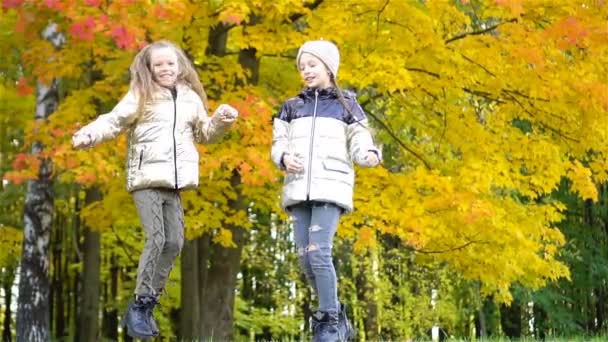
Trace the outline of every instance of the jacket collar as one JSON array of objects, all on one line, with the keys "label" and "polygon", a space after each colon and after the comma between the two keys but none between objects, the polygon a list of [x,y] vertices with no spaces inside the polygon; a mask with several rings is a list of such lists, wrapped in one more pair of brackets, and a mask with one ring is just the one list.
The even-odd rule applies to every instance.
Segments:
[{"label": "jacket collar", "polygon": [[[156,93],[159,98],[166,99],[172,99],[172,97],[171,90],[167,88],[157,85],[156,84],[157,89]],[[177,92],[177,96],[180,97],[187,93],[190,89],[190,87],[184,83],[180,82],[176,85]]]},{"label": "jacket collar", "polygon": [[[335,87],[330,87],[328,88],[322,89],[318,89],[318,94],[319,98],[337,98],[338,96],[337,91]],[[300,97],[307,98],[314,98],[315,96],[315,92],[317,88],[306,87],[304,88],[303,88],[299,95]]]}]

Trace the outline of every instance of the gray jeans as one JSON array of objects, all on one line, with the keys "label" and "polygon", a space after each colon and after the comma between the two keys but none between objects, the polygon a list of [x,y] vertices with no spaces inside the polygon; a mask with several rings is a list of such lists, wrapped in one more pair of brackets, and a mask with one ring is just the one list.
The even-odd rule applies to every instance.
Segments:
[{"label": "gray jeans", "polygon": [[295,241],[301,268],[310,284],[316,292],[319,300],[319,311],[338,311],[337,281],[336,274],[332,259],[332,243],[342,211],[338,206],[328,203],[305,202],[290,207],[290,213],[294,221],[295,235]]},{"label": "gray jeans", "polygon": [[182,248],[184,239],[184,215],[179,191],[168,189],[153,188],[133,191],[132,193],[146,237],[145,245],[139,260],[135,293],[137,295],[159,295],[165,285],[174,263]]}]

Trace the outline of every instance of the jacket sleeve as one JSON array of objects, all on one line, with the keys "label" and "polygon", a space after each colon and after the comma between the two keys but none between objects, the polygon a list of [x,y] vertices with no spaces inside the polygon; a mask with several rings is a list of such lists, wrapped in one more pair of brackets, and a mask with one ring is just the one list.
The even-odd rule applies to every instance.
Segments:
[{"label": "jacket sleeve", "polygon": [[213,113],[215,114],[209,118],[208,114],[201,101],[199,101],[197,105],[197,114],[193,129],[194,134],[194,138],[197,143],[213,143],[218,141],[219,139],[231,125],[231,123],[226,123],[222,122],[218,113]]},{"label": "jacket sleeve", "polygon": [[280,170],[285,170],[285,166],[282,161],[284,153],[288,153],[288,141],[289,137],[288,130],[289,124],[287,120],[289,108],[287,102],[282,106],[282,107],[278,115],[274,118],[273,123],[273,135],[271,153],[271,159]]},{"label": "jacket sleeve", "polygon": [[113,109],[111,112],[101,115],[95,120],[79,130],[80,133],[89,134],[92,140],[92,145],[95,145],[105,141],[113,139],[133,124],[137,118],[137,112],[138,102],[135,94],[130,90]]},{"label": "jacket sleeve", "polygon": [[354,99],[351,108],[352,119],[347,128],[347,137],[350,157],[353,162],[362,167],[376,167],[370,164],[364,159],[368,152],[373,152],[377,154],[379,160],[383,160],[380,149],[374,145],[373,138],[365,114],[359,104]]}]

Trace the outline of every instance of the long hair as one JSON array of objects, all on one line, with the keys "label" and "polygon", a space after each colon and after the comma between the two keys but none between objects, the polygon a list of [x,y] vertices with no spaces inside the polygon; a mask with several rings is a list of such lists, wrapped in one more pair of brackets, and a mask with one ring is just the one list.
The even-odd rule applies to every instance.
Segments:
[{"label": "long hair", "polygon": [[152,99],[154,92],[158,89],[159,85],[154,80],[151,68],[151,64],[150,60],[152,51],[161,48],[169,48],[173,50],[177,57],[179,71],[177,82],[182,82],[189,86],[201,99],[204,107],[207,111],[207,96],[194,67],[182,49],[172,42],[165,40],[161,40],[152,43],[141,49],[134,59],[130,67],[131,80],[130,87],[131,89],[139,99],[138,104],[138,112],[142,112],[144,105]]},{"label": "long hair", "polygon": [[366,128],[370,133],[372,137],[372,140],[375,140],[374,135],[374,131],[367,125],[363,125],[359,119],[353,114],[352,108],[348,106],[342,90],[338,84],[334,75],[326,66],[329,73],[331,83],[332,83],[336,90],[337,96],[339,101],[343,107],[346,111],[352,121],[352,123],[356,123]]},{"label": "long hair", "polygon": [[330,80],[333,86],[335,87],[338,99],[341,104],[348,114],[350,118],[353,122],[357,122],[358,121],[354,114],[353,115],[352,109],[348,106],[344,97],[343,92],[341,88],[338,84],[332,72],[328,69],[330,76]]}]

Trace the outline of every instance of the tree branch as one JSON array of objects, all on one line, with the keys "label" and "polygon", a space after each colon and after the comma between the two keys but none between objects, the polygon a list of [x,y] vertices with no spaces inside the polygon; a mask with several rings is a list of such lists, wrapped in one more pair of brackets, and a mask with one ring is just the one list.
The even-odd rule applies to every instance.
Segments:
[{"label": "tree branch", "polygon": [[433,72],[418,68],[410,68],[406,67],[405,69],[409,71],[424,73],[428,75],[432,76],[438,79],[440,79],[441,78],[439,74]]},{"label": "tree branch", "polygon": [[[311,3],[304,6],[310,10],[313,10],[320,6],[323,2],[323,0],[316,0]],[[294,22],[296,21],[305,15],[304,13],[297,13],[290,16],[289,17],[289,22]]]},{"label": "tree branch", "polygon": [[516,18],[512,18],[512,19],[502,22],[479,31],[467,32],[460,34],[446,40],[444,44],[448,44],[454,41],[462,39],[468,36],[475,35],[481,35],[491,31],[506,23],[518,22]]},{"label": "tree branch", "polygon": [[378,11],[376,19],[376,38],[378,38],[380,23],[380,18],[382,14],[388,5],[390,1],[391,0],[386,0],[385,2],[379,11]]},{"label": "tree branch", "polygon": [[[393,131],[387,124],[375,115],[370,112],[372,111],[366,111],[366,114],[373,118],[381,127],[384,130],[390,135],[392,139],[396,142],[405,150],[411,154],[417,159],[423,163],[425,167],[429,170],[433,169],[428,161],[424,159],[421,155],[405,144]],[[362,103],[360,105],[364,107],[365,103]]]},{"label": "tree branch", "polygon": [[485,72],[494,77],[496,77],[496,75],[484,66],[477,62],[473,60],[467,56],[460,52],[458,52],[463,58],[473,64],[474,64],[484,70]]},{"label": "tree branch", "polygon": [[482,243],[486,244],[488,243],[480,240],[472,240],[467,242],[462,245],[454,247],[441,250],[419,250],[415,248],[412,248],[415,252],[423,254],[440,254],[450,252],[452,252],[464,249],[471,245],[475,243]]},{"label": "tree branch", "polygon": [[[579,140],[572,138],[566,135],[561,131],[546,124],[542,122],[537,122],[540,126],[545,128],[566,140],[567,140],[578,143],[580,142]],[[521,101],[511,94],[506,93],[506,97],[507,96],[513,101],[527,114],[531,117],[537,116],[533,113],[527,108],[524,105]],[[536,109],[532,104],[531,105]]]},{"label": "tree branch", "polygon": [[485,92],[477,90],[473,90],[465,87],[461,89],[466,92],[473,95],[485,98],[485,99],[493,101],[500,104],[505,104],[506,102],[500,99],[492,97],[490,93]]}]

